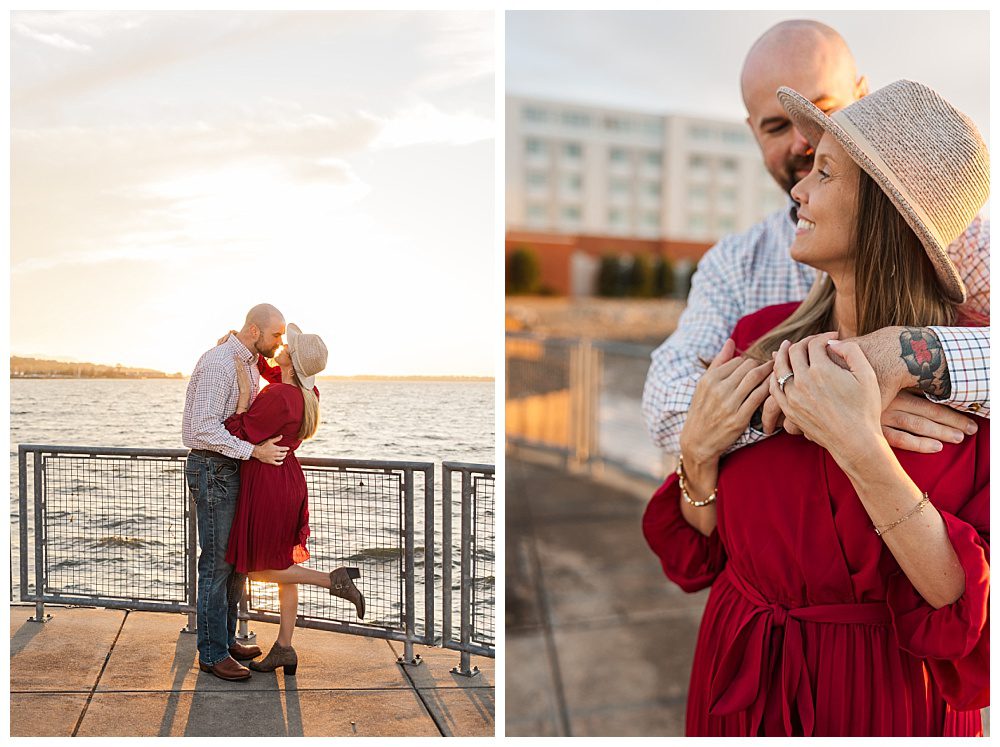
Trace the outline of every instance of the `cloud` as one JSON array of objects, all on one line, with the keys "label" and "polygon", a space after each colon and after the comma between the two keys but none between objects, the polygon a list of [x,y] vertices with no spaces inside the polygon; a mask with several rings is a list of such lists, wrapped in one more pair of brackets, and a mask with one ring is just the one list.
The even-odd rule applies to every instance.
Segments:
[{"label": "cloud", "polygon": [[493,138],[495,134],[495,122],[469,111],[447,113],[426,102],[422,102],[382,119],[382,128],[372,144],[373,148],[389,148],[428,144],[441,144],[464,145]]},{"label": "cloud", "polygon": [[31,28],[25,24],[21,23],[14,23],[12,26],[12,31],[23,36],[51,47],[58,49],[82,52],[91,52],[93,48],[89,45],[77,42],[59,33],[45,33]]}]

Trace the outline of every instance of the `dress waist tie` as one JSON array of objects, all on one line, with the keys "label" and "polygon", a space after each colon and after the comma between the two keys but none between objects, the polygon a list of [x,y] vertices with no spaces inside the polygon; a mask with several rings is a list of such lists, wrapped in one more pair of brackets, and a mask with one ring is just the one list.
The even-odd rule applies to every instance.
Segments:
[{"label": "dress waist tie", "polygon": [[[812,736],[815,718],[809,674],[806,667],[801,622],[880,625],[892,622],[889,610],[884,602],[820,605],[792,608],[769,602],[728,565],[723,574],[731,584],[755,608],[746,613],[739,625],[736,636],[723,655],[718,669],[712,680],[709,713],[714,716],[727,715],[747,710],[751,719],[751,734],[756,734],[764,715],[767,697],[767,681],[774,665],[781,667],[780,696],[785,735],[792,736],[792,720],[793,704],[798,714],[805,736]],[[772,630],[782,630],[781,641],[773,640]]]}]

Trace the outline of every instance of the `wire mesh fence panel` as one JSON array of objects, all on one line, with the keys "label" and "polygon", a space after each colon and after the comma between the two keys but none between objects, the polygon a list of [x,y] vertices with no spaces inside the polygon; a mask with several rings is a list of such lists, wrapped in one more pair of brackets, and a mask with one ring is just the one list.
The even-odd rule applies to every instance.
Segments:
[{"label": "wire mesh fence panel", "polygon": [[591,363],[597,370],[597,405],[595,410],[596,456],[605,463],[617,466],[634,474],[656,480],[662,479],[669,470],[665,466],[663,451],[652,443],[641,410],[643,389],[650,362],[651,346],[627,343],[602,342],[594,343]]},{"label": "wire mesh fence panel", "polygon": [[494,609],[495,587],[495,501],[494,490],[495,482],[493,474],[473,476],[472,525],[472,558],[471,601],[472,641],[491,647],[495,645],[495,618]]},{"label": "wire mesh fence panel", "polygon": [[183,461],[167,459],[63,455],[42,456],[44,507],[43,537],[46,597],[84,597],[183,604],[186,600],[187,579],[187,500]]},{"label": "wire mesh fence panel", "polygon": [[572,423],[571,374],[572,343],[561,340],[508,335],[506,339],[506,435],[509,440],[539,445],[562,451],[570,451],[573,443]]},{"label": "wire mesh fence panel", "polygon": [[[375,469],[363,469],[304,467],[308,493],[310,535],[307,544],[310,555],[306,566],[326,572],[342,566],[359,567],[362,577],[355,582],[367,601],[365,620],[358,620],[354,606],[320,587],[305,585],[299,586],[299,613],[302,617],[398,630],[404,630],[404,573],[405,565],[403,472]],[[252,611],[277,613],[279,609],[277,584],[251,582],[249,606]]]}]

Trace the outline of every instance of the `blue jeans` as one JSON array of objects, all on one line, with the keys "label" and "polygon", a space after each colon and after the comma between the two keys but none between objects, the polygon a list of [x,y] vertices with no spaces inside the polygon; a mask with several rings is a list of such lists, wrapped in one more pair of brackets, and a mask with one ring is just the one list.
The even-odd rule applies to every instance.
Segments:
[{"label": "blue jeans", "polygon": [[229,535],[235,512],[240,485],[240,461],[221,456],[208,458],[193,453],[188,456],[185,470],[187,484],[196,505],[199,547],[197,590],[197,644],[200,660],[207,665],[217,664],[229,656],[228,649],[235,641],[238,606],[242,598],[246,576],[235,572],[233,566],[225,561]]}]

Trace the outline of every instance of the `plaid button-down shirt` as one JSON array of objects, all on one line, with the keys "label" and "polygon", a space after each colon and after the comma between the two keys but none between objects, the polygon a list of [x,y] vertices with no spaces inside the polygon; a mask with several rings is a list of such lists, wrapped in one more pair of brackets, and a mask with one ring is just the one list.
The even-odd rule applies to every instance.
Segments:
[{"label": "plaid button-down shirt", "polygon": [[252,456],[254,445],[232,435],[225,427],[224,421],[236,411],[239,396],[234,357],[235,355],[247,369],[251,383],[251,403],[257,395],[260,377],[257,367],[257,355],[246,348],[233,334],[225,343],[214,347],[203,354],[197,363],[190,379],[186,392],[182,429],[183,444],[188,448],[210,450],[237,459],[246,460]]},{"label": "plaid button-down shirt", "polygon": [[[787,208],[774,212],[742,234],[726,236],[708,251],[698,264],[686,307],[673,334],[654,352],[644,387],[642,408],[653,442],[670,453],[679,453],[679,439],[696,385],[704,370],[698,359],[710,360],[717,354],[741,317],[770,305],[804,299],[817,276],[817,271],[792,259],[789,252],[796,232]],[[988,418],[990,353],[989,328],[933,328],[944,349],[952,386],[949,398],[935,401]],[[989,222],[977,217],[966,231],[948,250],[967,286],[969,308],[989,317]],[[767,437],[761,432],[749,427],[729,451]]]}]

